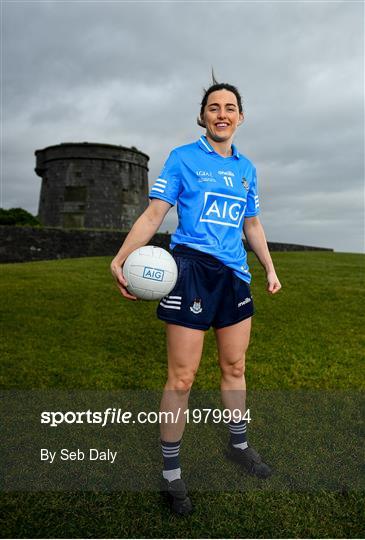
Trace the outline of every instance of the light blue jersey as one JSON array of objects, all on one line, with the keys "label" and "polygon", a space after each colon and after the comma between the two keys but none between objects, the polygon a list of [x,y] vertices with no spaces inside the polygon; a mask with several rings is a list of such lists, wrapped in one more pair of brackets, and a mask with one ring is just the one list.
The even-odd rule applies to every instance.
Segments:
[{"label": "light blue jersey", "polygon": [[177,229],[171,237],[170,249],[179,244],[210,254],[227,266],[232,268],[238,277],[249,283],[251,278],[247,262],[247,254],[242,243],[242,228],[245,217],[257,216],[259,212],[259,200],[257,190],[256,168],[249,160],[238,152],[236,147],[232,145],[233,156],[225,158],[218,154],[209,143],[206,137],[202,136],[198,141],[174,149],[168,158],[159,177],[151,188],[149,197],[161,199],[173,205],[177,203],[178,223]]}]

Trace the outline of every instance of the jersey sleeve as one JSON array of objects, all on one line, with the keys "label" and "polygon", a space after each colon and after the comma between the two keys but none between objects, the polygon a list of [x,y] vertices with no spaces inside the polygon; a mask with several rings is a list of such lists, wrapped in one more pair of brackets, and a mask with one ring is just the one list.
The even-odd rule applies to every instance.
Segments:
[{"label": "jersey sleeve", "polygon": [[245,213],[245,217],[253,217],[259,214],[260,210],[258,191],[257,182],[257,178],[256,169],[254,168],[252,179],[249,186],[249,190],[247,196],[247,201]]},{"label": "jersey sleeve", "polygon": [[154,183],[150,191],[149,196],[150,199],[157,198],[165,201],[169,203],[173,206],[175,205],[180,191],[181,183],[181,171],[179,159],[174,149],[170,154],[158,178]]}]

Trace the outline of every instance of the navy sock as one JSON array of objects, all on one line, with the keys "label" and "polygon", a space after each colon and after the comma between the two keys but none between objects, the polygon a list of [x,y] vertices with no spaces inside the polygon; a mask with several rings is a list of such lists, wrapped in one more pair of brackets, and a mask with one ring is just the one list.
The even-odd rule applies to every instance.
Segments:
[{"label": "navy sock", "polygon": [[179,454],[181,440],[174,442],[169,442],[161,440],[161,444],[163,459],[163,477],[170,482],[177,479],[181,478],[181,474]]},{"label": "navy sock", "polygon": [[233,447],[244,449],[248,447],[247,438],[247,422],[244,420],[240,420],[242,421],[236,422],[231,421],[229,424],[230,438],[230,443]]}]

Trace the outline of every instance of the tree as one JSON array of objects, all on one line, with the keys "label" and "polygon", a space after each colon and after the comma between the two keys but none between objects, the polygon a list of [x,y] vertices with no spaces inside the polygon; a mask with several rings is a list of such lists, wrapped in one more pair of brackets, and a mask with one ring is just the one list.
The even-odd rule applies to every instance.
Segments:
[{"label": "tree", "polygon": [[40,226],[42,225],[37,218],[27,211],[21,208],[14,208],[6,209],[0,208],[0,225],[4,225],[25,226],[27,225],[32,226]]}]

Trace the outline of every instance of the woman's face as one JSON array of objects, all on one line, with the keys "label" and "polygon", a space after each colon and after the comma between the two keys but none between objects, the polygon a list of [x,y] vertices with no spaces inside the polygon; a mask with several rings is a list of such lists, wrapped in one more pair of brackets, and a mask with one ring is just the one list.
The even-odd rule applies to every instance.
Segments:
[{"label": "woman's face", "polygon": [[243,114],[239,112],[239,110],[236,96],[233,92],[223,89],[223,90],[213,91],[208,97],[207,103],[205,107],[202,119],[207,130],[207,135],[213,140],[217,142],[223,142],[232,138],[238,126],[243,120]]}]

